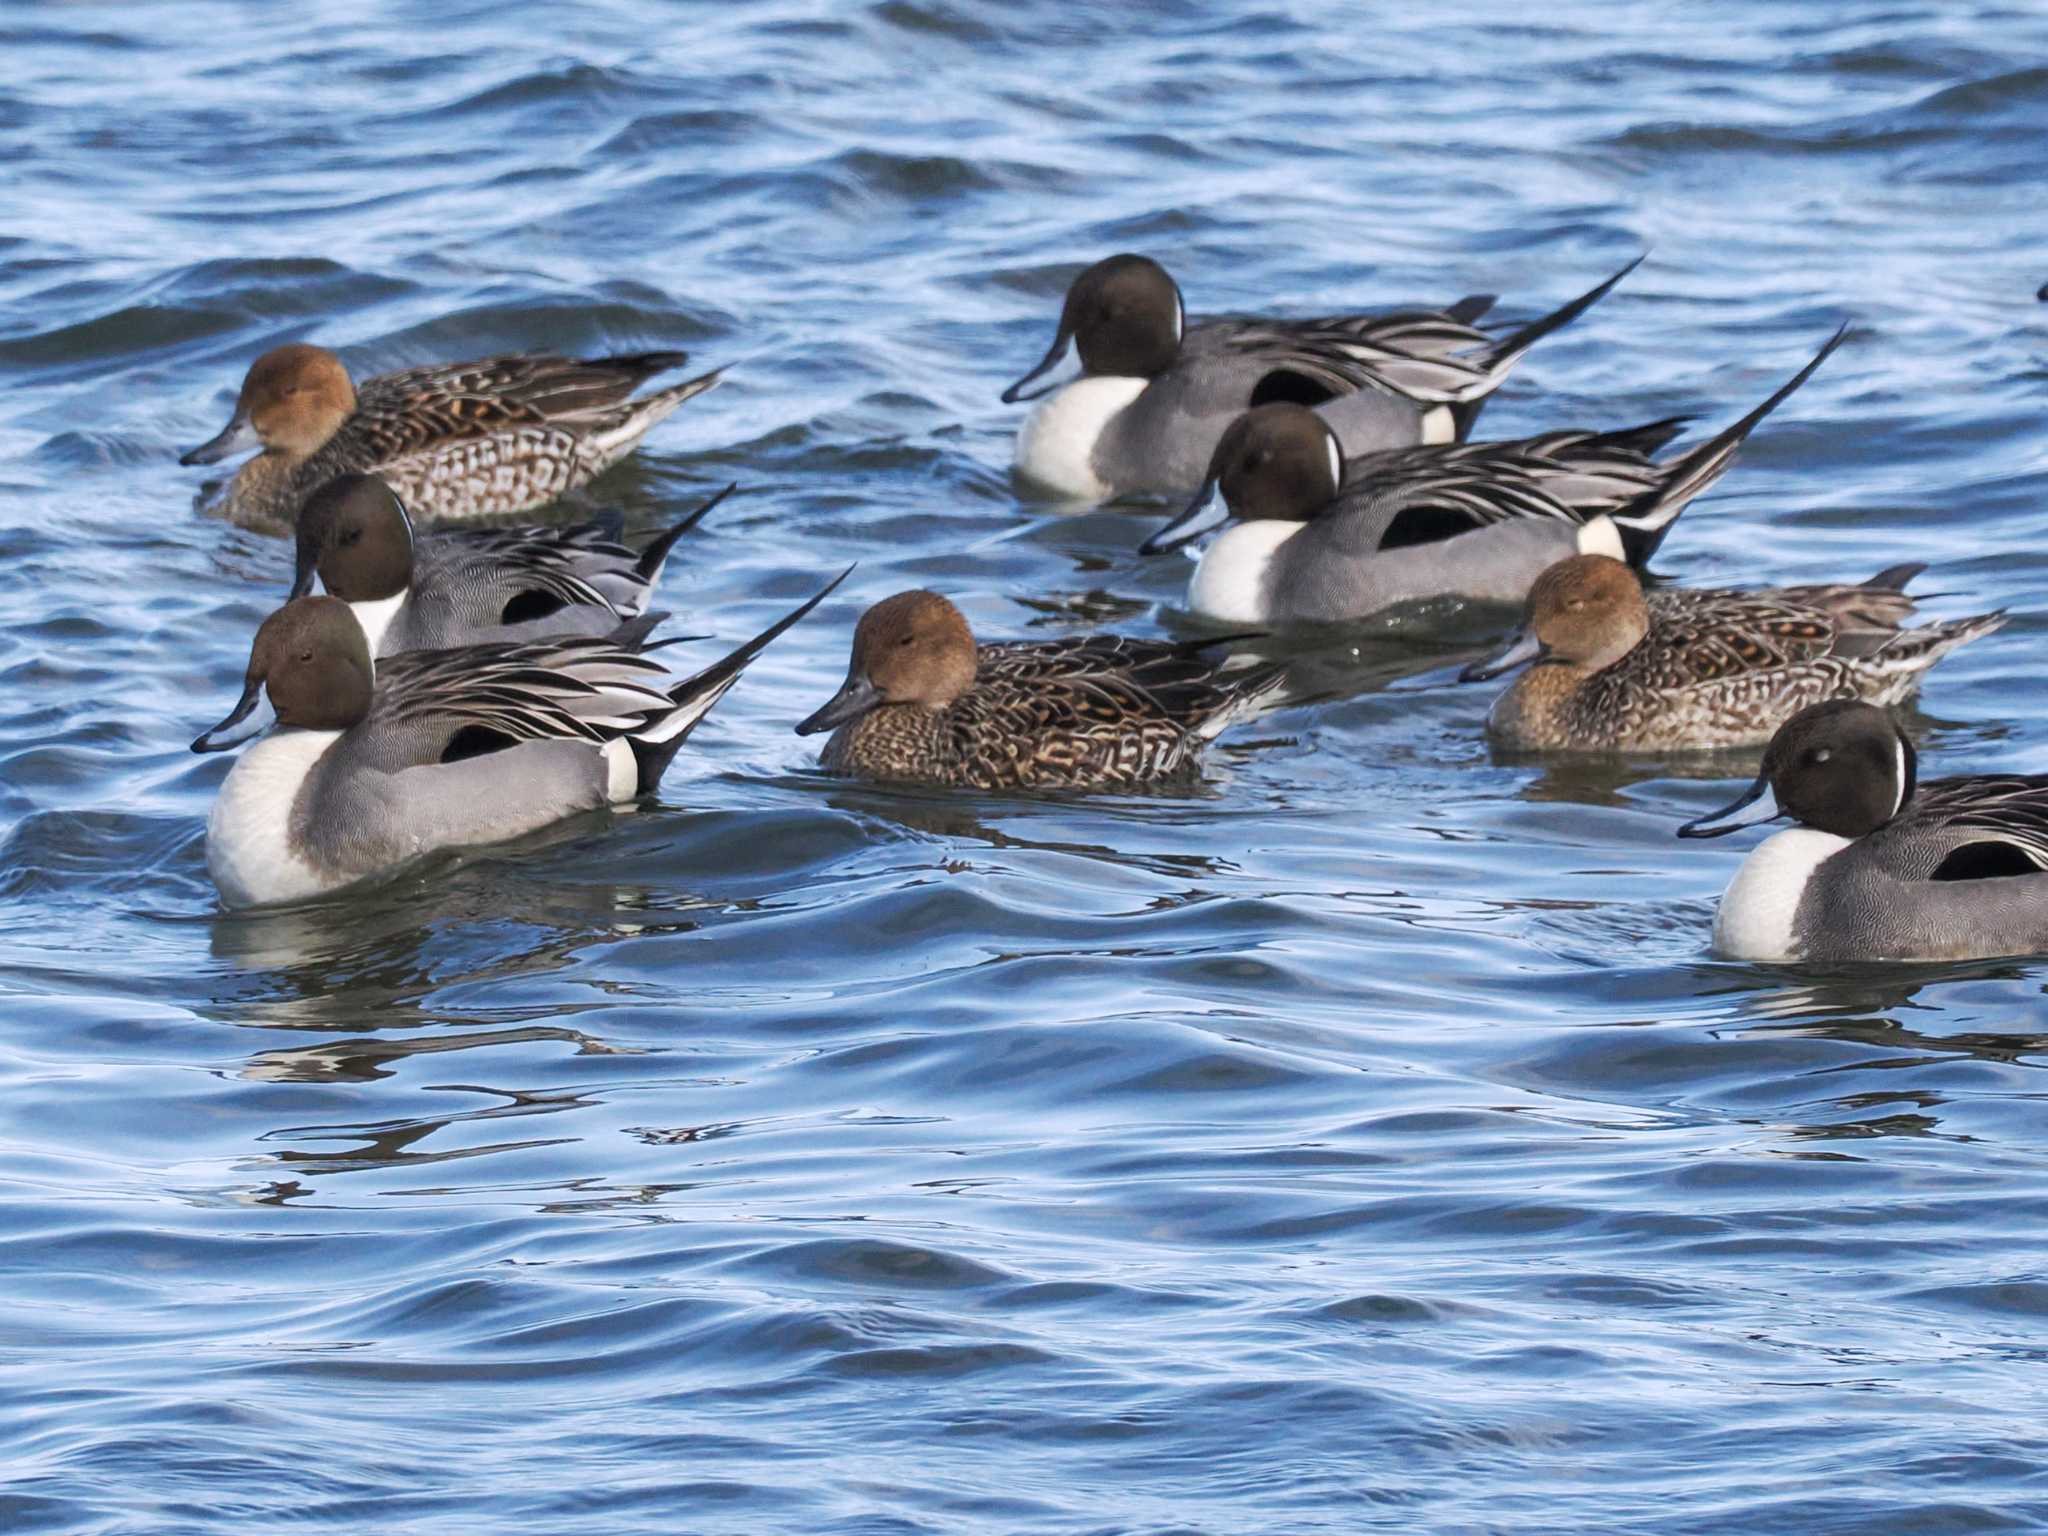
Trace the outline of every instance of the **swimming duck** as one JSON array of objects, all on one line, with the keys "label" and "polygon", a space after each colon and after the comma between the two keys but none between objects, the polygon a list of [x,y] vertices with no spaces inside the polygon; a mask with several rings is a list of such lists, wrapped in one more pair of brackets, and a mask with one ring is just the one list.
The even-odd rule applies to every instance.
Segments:
[{"label": "swimming duck", "polygon": [[255,637],[242,696],[227,718],[192,743],[195,753],[229,749],[265,729],[265,696],[276,728],[244,752],[221,786],[207,826],[207,863],[226,906],[241,907],[299,900],[341,888],[435,850],[484,844],[519,836],[566,816],[651,793],[680,745],[758,653],[831,591],[836,582],[711,667],[680,681],[632,648],[589,637],[411,653],[375,663],[349,605],[328,595],[296,598],[267,618]]},{"label": "swimming duck", "polygon": [[329,481],[308,496],[297,521],[294,598],[319,589],[350,604],[362,626],[373,657],[491,642],[509,643],[567,635],[611,636],[627,621],[642,618],[671,547],[734,489],[730,486],[702,504],[637,554],[620,543],[616,519],[563,527],[457,528],[415,535],[405,508],[386,483],[376,475],[343,475]]},{"label": "swimming duck", "polygon": [[1887,713],[1864,702],[1837,699],[1811,705],[1785,722],[1771,739],[1755,784],[1728,807],[1679,827],[1680,837],[1711,837],[1783,817],[1800,824],[1771,836],[1748,855],[1720,901],[1713,932],[1713,950],[1726,958],[1761,961],[1960,960],[2048,952],[2048,776],[1982,775],[1918,782],[1915,746]]},{"label": "swimming duck", "polygon": [[1145,555],[1178,548],[1227,520],[1230,525],[1203,551],[1185,599],[1190,610],[1221,622],[1258,624],[1327,622],[1362,618],[1406,602],[1445,597],[1519,605],[1542,570],[1573,553],[1602,553],[1645,566],[1684,507],[1723,475],[1754,428],[1807,380],[1844,339],[1839,330],[1801,371],[1759,406],[1705,443],[1665,461],[1651,457],[1686,425],[1679,417],[1616,432],[1560,431],[1517,440],[1415,447],[1344,458],[1339,437],[1319,415],[1288,403],[1260,406],[1238,418],[1219,440],[1202,488],[1184,513],[1139,546]]},{"label": "swimming duck", "polygon": [[716,370],[638,399],[629,398],[642,381],[686,362],[687,354],[674,351],[582,359],[545,354],[511,354],[468,363],[429,365],[365,380],[358,389],[336,355],[315,345],[289,344],[264,353],[248,370],[231,420],[219,435],[179,459],[185,465],[211,464],[241,450],[263,449],[237,471],[226,499],[229,517],[248,526],[289,525],[305,495],[339,473],[377,471],[420,519],[440,520],[517,514],[543,505],[588,482],[634,448],[651,427],[718,380]]},{"label": "swimming duck", "polygon": [[883,781],[961,785],[987,789],[1128,787],[1185,784],[1197,778],[1203,744],[1276,699],[1282,686],[1281,668],[1266,665],[1229,671],[1199,653],[1223,641],[1165,642],[1102,635],[1047,642],[977,644],[965,619],[949,600],[931,591],[907,591],[870,607],[857,624],[847,681],[834,697],[795,728],[803,736],[834,728],[820,760],[826,769]]},{"label": "swimming duck", "polygon": [[1488,733],[1504,748],[1539,751],[1672,751],[1742,746],[1764,742],[1793,713],[1818,700],[1845,695],[1888,704],[1909,696],[1926,670],[1957,647],[2003,626],[2000,612],[1901,629],[1914,604],[1901,590],[1925,565],[1894,566],[1863,583],[1755,590],[1663,589],[1646,595],[1633,569],[1606,555],[1580,555],[1559,562],[1538,578],[1530,593],[1523,628],[1495,658],[1467,667],[1462,680],[1482,680],[1534,663],[1495,703],[1488,717]]},{"label": "swimming duck", "polygon": [[[1641,258],[1582,296],[1503,339],[1474,328],[1493,303],[1492,296],[1472,296],[1447,308],[1294,320],[1223,317],[1188,322],[1179,288],[1162,267],[1146,257],[1120,253],[1089,266],[1069,286],[1053,345],[1038,365],[1004,392],[1003,402],[1040,401],[1018,433],[1015,464],[1021,476],[1063,498],[1098,501],[1131,494],[1185,492],[1199,484],[1220,435],[1241,412],[1260,404],[1284,400],[1320,408],[1348,453],[1463,438],[1486,400],[1535,342],[1576,318],[1638,265]],[[1031,389],[1059,369],[1072,351],[1080,377]]]}]

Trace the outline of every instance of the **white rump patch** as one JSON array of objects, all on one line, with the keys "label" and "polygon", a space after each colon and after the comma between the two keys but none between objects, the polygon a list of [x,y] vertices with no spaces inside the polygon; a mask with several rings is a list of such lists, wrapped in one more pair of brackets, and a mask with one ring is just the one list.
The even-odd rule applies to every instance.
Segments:
[{"label": "white rump patch", "polygon": [[1015,464],[1020,475],[1058,495],[1079,500],[1099,501],[1114,493],[1096,474],[1091,457],[1110,421],[1148,388],[1149,380],[1116,376],[1085,377],[1062,388],[1036,405],[1018,433]]},{"label": "white rump patch", "polygon": [[1600,514],[1581,525],[1576,536],[1578,554],[1605,555],[1617,560],[1625,560],[1624,546],[1617,528],[1608,516]]},{"label": "white rump patch", "polygon": [[1188,587],[1187,604],[1193,612],[1227,623],[1268,623],[1272,610],[1267,591],[1266,575],[1276,550],[1309,525],[1280,519],[1233,523],[1216,536],[1203,553]]},{"label": "white rump patch", "polygon": [[635,799],[639,791],[637,760],[629,742],[622,737],[605,742],[601,750],[608,772],[608,798],[613,804]]},{"label": "white rump patch", "polygon": [[1798,958],[1793,927],[1796,910],[1816,868],[1827,858],[1851,844],[1846,838],[1804,827],[1778,832],[1756,848],[1743,863],[1721,899],[1713,932],[1713,951],[1724,958],[1759,961],[1780,961]]}]

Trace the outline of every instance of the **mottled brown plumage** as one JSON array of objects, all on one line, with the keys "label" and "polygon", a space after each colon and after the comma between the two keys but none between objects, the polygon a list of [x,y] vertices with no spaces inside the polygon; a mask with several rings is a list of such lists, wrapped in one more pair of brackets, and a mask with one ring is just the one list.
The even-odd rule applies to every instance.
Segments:
[{"label": "mottled brown plumage", "polygon": [[632,393],[645,380],[686,360],[681,352],[580,359],[544,354],[512,354],[468,363],[429,365],[366,380],[355,388],[338,359],[321,348],[296,343],[267,352],[250,367],[228,428],[180,462],[214,462],[246,446],[264,449],[238,471],[227,496],[230,516],[251,526],[289,525],[306,494],[339,474],[377,472],[420,521],[505,515],[531,510],[587,482],[632,449],[654,424],[717,380],[715,372],[635,400]]},{"label": "mottled brown plumage", "polygon": [[948,784],[994,789],[1046,787],[1109,788],[1188,784],[1198,778],[1201,747],[1224,728],[1269,703],[1281,689],[1280,668],[1265,666],[1226,671],[1201,654],[1218,641],[1162,642],[1114,636],[978,645],[956,607],[936,593],[907,591],[871,608],[857,628],[847,681],[838,694],[798,728],[802,734],[837,726],[820,759],[829,770],[885,781]]},{"label": "mottled brown plumage", "polygon": [[[1536,663],[1497,700],[1489,717],[1489,732],[1506,747],[1529,750],[1654,751],[1758,745],[1800,708],[1829,698],[1858,698],[1889,705],[1911,694],[1924,671],[1954,648],[2003,625],[1999,613],[1902,630],[1913,604],[1900,589],[1921,567],[1896,567],[1865,583],[1741,591],[1677,589],[1645,595],[1629,567],[1604,556],[1578,556],[1549,568],[1531,591],[1522,634],[1500,657],[1505,664]],[[1494,675],[1505,666],[1470,668],[1472,676]]]}]

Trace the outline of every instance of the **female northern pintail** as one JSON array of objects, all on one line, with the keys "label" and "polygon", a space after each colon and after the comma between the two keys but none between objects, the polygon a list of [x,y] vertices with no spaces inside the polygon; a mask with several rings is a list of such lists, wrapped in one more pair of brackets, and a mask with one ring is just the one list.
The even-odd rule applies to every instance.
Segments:
[{"label": "female northern pintail", "polygon": [[251,447],[263,451],[240,467],[228,492],[227,513],[245,525],[289,524],[306,494],[337,474],[375,470],[424,519],[459,519],[514,514],[537,508],[588,482],[633,449],[651,427],[718,380],[715,371],[637,399],[629,398],[642,381],[686,362],[687,353],[663,352],[583,359],[541,354],[504,355],[475,362],[424,366],[366,380],[357,388],[337,356],[317,346],[292,343],[258,357],[245,377],[232,418],[218,436],[180,458],[187,465],[211,463]]},{"label": "female northern pintail", "polygon": [[1217,446],[1202,489],[1182,515],[1139,546],[1146,555],[1180,547],[1227,519],[1231,523],[1203,552],[1187,589],[1188,608],[1221,622],[1266,625],[1358,619],[1400,604],[1441,597],[1519,604],[1545,568],[1573,553],[1603,553],[1643,566],[1685,506],[1726,472],[1749,433],[1809,377],[1843,340],[1840,330],[1796,376],[1750,413],[1702,445],[1665,461],[1650,457],[1685,426],[1682,417],[1615,432],[1564,431],[1511,441],[1409,448],[1344,460],[1338,437],[1324,420],[1294,404],[1257,407],[1234,422]]},{"label": "female northern pintail", "polygon": [[[1493,338],[1473,325],[1492,305],[1492,296],[1471,296],[1441,311],[1419,310],[1298,320],[1223,317],[1188,322],[1178,286],[1157,262],[1125,253],[1098,262],[1073,279],[1052,346],[1041,362],[1002,394],[1005,404],[1045,396],[1019,431],[1015,463],[1021,475],[1063,497],[1093,501],[1140,493],[1183,493],[1199,483],[1220,435],[1243,410],[1275,400],[1319,407],[1349,453],[1462,438],[1485,401],[1533,343],[1576,318],[1638,265],[1641,258],[1579,298],[1505,338]],[[1071,348],[1078,360],[1079,378],[1025,392],[1063,364]]]},{"label": "female northern pintail", "polygon": [[686,737],[760,651],[831,591],[836,582],[714,665],[681,682],[633,649],[590,637],[412,653],[373,664],[360,627],[347,605],[326,595],[295,599],[267,619],[256,635],[241,699],[228,717],[193,743],[194,752],[224,751],[264,728],[258,709],[267,694],[277,727],[243,754],[222,785],[208,823],[207,862],[226,905],[237,907],[292,901],[338,889],[429,852],[516,837],[568,815],[649,794]]},{"label": "female northern pintail", "polygon": [[837,726],[820,759],[828,769],[885,781],[961,785],[987,789],[1129,787],[1190,782],[1198,775],[1200,749],[1222,730],[1273,702],[1283,685],[1280,667],[1261,665],[1228,670],[1198,653],[1222,640],[1172,643],[1113,636],[978,645],[959,609],[938,593],[909,590],[875,605],[858,621],[847,680],[836,695],[795,729],[805,736]]},{"label": "female northern pintail", "polygon": [[643,616],[672,545],[735,488],[728,486],[637,553],[621,544],[616,519],[556,528],[454,529],[415,535],[402,502],[377,475],[342,475],[309,495],[297,520],[294,598],[318,589],[349,604],[362,625],[373,657],[491,642],[509,643],[567,635],[613,636],[623,623]]},{"label": "female northern pintail", "polygon": [[1534,663],[1493,705],[1488,732],[1507,748],[1540,751],[1680,751],[1763,743],[1796,710],[1827,697],[1855,697],[1888,704],[1909,696],[1926,670],[1956,647],[2003,626],[1999,612],[1907,629],[1899,627],[1914,606],[1901,589],[1924,565],[1895,566],[1859,585],[1824,585],[1748,591],[1665,589],[1647,595],[1630,567],[1605,555],[1579,555],[1544,572],[1531,590],[1523,629],[1494,659],[1466,668],[1463,680],[1481,680]]},{"label": "female northern pintail", "polygon": [[1680,837],[1710,837],[1784,816],[1802,825],[1772,836],[1749,854],[1720,900],[1712,947],[1727,958],[1763,961],[1950,960],[2048,953],[2048,776],[1968,776],[1918,783],[1914,745],[1886,713],[1862,702],[1834,699],[1802,710],[1775,733],[1755,784],[1729,807],[1680,827]]}]

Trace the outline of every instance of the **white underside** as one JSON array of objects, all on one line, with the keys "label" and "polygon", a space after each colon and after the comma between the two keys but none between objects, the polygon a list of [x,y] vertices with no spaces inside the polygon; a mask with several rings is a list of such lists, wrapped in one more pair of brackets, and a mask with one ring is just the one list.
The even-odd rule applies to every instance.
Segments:
[{"label": "white underside", "polygon": [[1266,573],[1277,549],[1309,525],[1291,521],[1259,520],[1229,524],[1205,549],[1188,586],[1187,605],[1194,612],[1226,623],[1265,623],[1269,618]]},{"label": "white underside", "polygon": [[316,761],[339,736],[340,732],[277,730],[244,750],[222,785],[208,821],[207,864],[225,905],[239,907],[287,902],[315,895],[348,882],[316,872],[291,846],[290,821],[297,794]]},{"label": "white underside", "polygon": [[1083,378],[1065,386],[1038,404],[1019,430],[1015,462],[1018,472],[1033,482],[1062,496],[1083,500],[1101,500],[1112,494],[1112,488],[1097,477],[1091,457],[1110,421],[1148,388],[1148,379],[1104,376]]},{"label": "white underside", "polygon": [[1425,445],[1447,444],[1456,440],[1455,415],[1449,406],[1436,406],[1423,410],[1420,423],[1421,435],[1420,442]]},{"label": "white underside", "polygon": [[1577,535],[1577,549],[1581,555],[1604,555],[1617,560],[1625,560],[1624,547],[1617,528],[1608,516],[1601,513],[1581,526]]},{"label": "white underside", "polygon": [[1721,899],[1714,928],[1713,947],[1716,954],[1733,960],[1779,961],[1797,958],[1793,923],[1800,900],[1818,864],[1850,844],[1848,839],[1804,827],[1778,832],[1756,848],[1743,863]]}]

